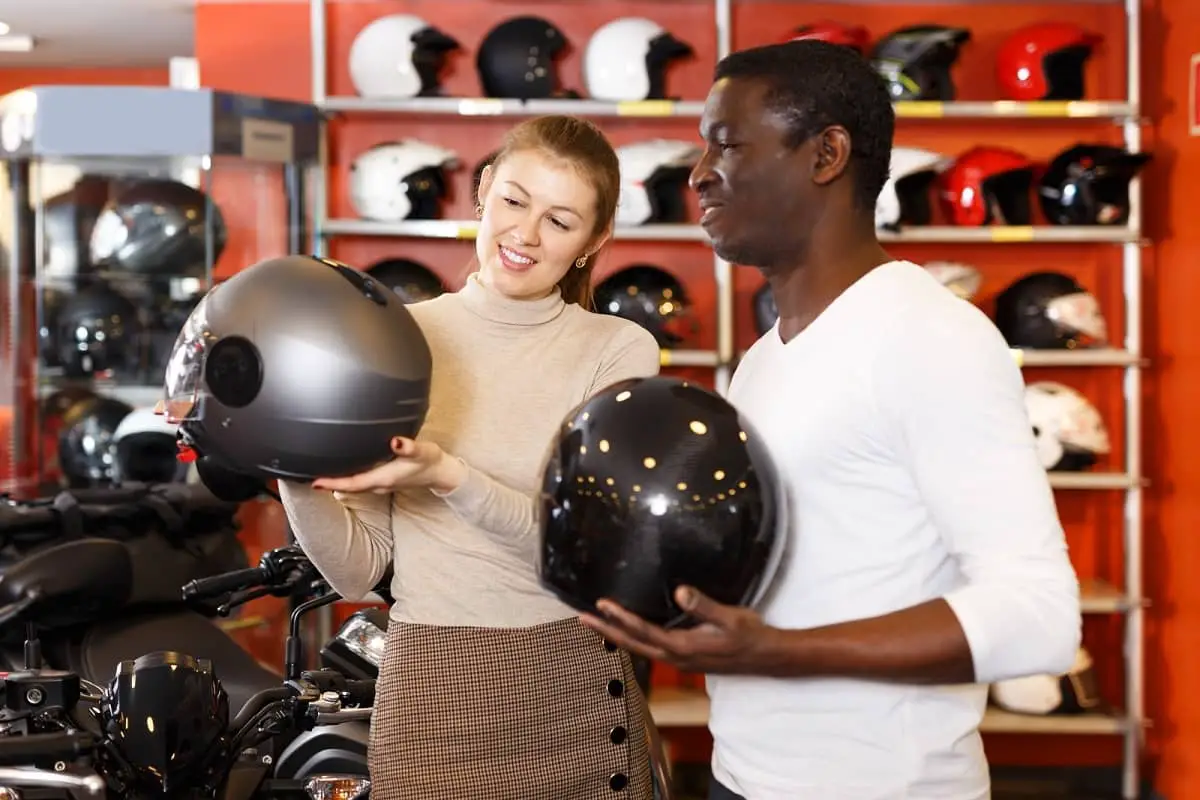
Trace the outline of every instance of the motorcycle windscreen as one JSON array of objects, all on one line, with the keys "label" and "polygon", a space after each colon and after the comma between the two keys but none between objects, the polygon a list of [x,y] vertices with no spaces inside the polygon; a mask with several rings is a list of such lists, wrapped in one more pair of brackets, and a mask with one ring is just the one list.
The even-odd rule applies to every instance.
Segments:
[{"label": "motorcycle windscreen", "polygon": [[210,330],[207,317],[208,300],[219,287],[215,285],[200,301],[190,314],[177,338],[167,363],[164,381],[163,413],[171,424],[178,424],[187,419],[195,407],[201,389],[205,360],[210,349],[218,337]]}]

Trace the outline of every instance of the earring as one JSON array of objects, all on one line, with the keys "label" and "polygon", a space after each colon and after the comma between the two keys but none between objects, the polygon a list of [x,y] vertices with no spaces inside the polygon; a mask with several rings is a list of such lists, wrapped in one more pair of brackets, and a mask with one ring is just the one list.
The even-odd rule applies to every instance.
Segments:
[{"label": "earring", "polygon": [[577,269],[582,269],[586,266],[588,257],[587,255],[584,255],[575,260],[575,265]]},{"label": "earring", "polygon": [[482,204],[476,204],[475,211],[476,217],[481,219],[484,210]]}]

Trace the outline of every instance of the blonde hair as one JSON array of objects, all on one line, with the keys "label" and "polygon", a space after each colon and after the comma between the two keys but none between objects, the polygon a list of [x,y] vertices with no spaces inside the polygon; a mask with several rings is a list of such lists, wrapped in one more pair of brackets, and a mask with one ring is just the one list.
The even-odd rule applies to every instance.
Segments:
[{"label": "blonde hair", "polygon": [[[593,241],[607,231],[615,217],[620,189],[620,172],[618,156],[604,134],[590,121],[568,115],[549,115],[526,120],[509,130],[491,163],[494,170],[510,154],[531,150],[539,150],[571,164],[589,180],[595,192],[595,224],[592,233]],[[592,302],[591,282],[596,253],[580,253],[588,258],[582,268],[571,267],[558,284],[564,300],[590,309]]]}]

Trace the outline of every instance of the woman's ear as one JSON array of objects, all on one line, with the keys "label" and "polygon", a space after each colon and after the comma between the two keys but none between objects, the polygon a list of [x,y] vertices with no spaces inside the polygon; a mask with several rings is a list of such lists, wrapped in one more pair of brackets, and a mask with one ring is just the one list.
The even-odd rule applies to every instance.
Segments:
[{"label": "woman's ear", "polygon": [[593,240],[587,249],[588,258],[590,259],[604,247],[612,237],[613,229],[612,222],[610,225]]},{"label": "woman's ear", "polygon": [[481,172],[477,193],[477,203],[482,206],[494,179],[494,173],[492,164],[487,164]]}]

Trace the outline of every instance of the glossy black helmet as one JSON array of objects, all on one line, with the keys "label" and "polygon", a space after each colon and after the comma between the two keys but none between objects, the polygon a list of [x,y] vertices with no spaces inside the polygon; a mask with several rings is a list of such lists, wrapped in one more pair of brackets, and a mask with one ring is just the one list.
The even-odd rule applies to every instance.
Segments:
[{"label": "glossy black helmet", "polygon": [[228,696],[217,678],[211,662],[175,652],[157,652],[121,662],[100,703],[101,721],[105,732],[131,767],[142,791],[167,796],[203,787],[221,752],[222,740],[230,721]]},{"label": "glossy black helmet", "polygon": [[761,438],[728,401],[708,389],[682,380],[658,376],[619,383],[584,402],[567,417],[554,440],[543,478],[540,529],[540,580],[569,606],[591,612],[597,599],[609,597],[652,622],[668,626],[686,626],[692,623],[674,601],[674,591],[682,584],[692,585],[725,604],[755,605],[769,585],[785,547],[785,507],[775,468]]}]

